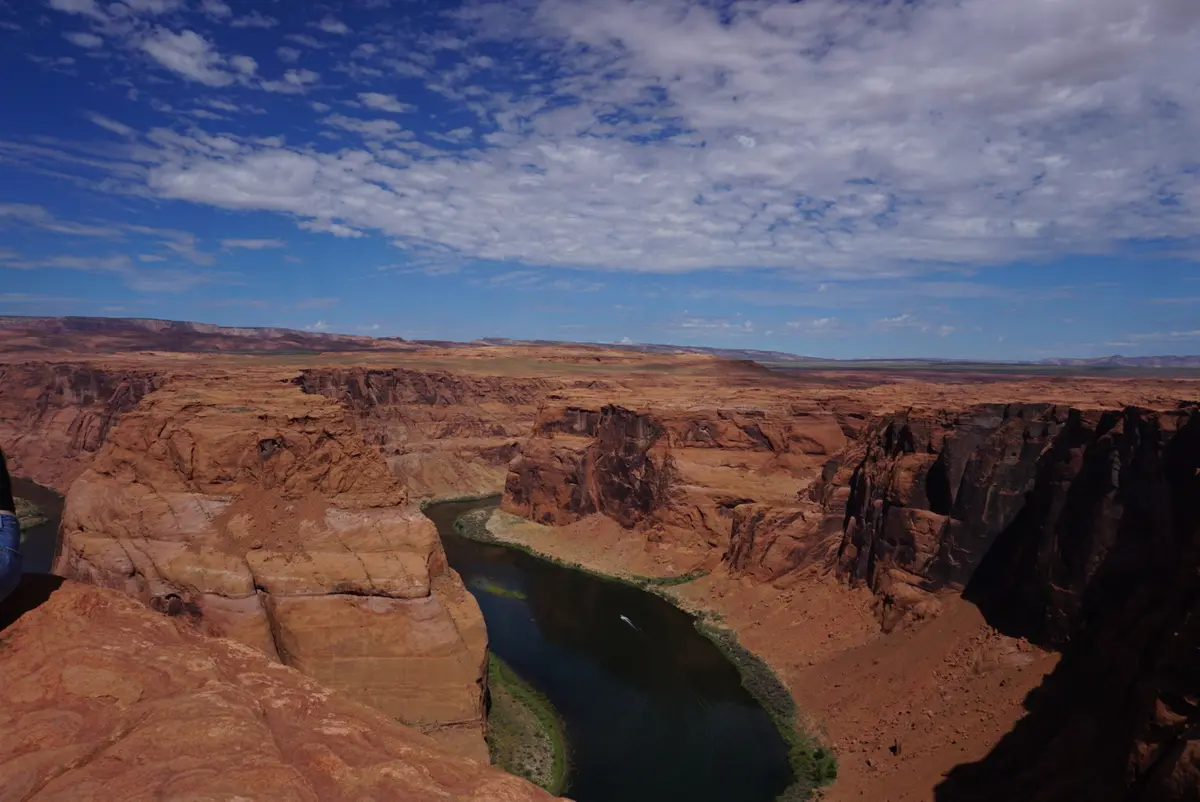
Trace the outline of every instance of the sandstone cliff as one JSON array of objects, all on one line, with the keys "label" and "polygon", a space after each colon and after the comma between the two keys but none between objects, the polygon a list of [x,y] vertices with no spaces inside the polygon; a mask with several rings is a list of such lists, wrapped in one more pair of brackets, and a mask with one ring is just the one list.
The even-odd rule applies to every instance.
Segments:
[{"label": "sandstone cliff", "polygon": [[860,424],[852,414],[835,413],[819,405],[798,403],[768,408],[665,408],[639,412],[610,404],[592,409],[568,406],[543,408],[534,424],[533,436],[522,443],[520,456],[511,463],[505,486],[504,509],[542,523],[564,525],[598,513],[647,538],[703,559],[715,550],[718,556],[728,549],[740,506],[751,504],[787,505],[794,502],[798,491],[807,485],[825,457],[838,451]]},{"label": "sandstone cliff", "polygon": [[[28,581],[6,602],[0,626],[0,687],[4,687],[4,704],[0,708],[0,799],[36,802],[92,800],[251,799],[304,802],[379,799],[431,802],[451,799],[475,802],[532,802],[551,798],[527,782],[443,750],[434,741],[236,641],[198,636],[191,627],[154,613],[118,592],[70,582],[36,587]],[[17,608],[28,609],[14,624]]]},{"label": "sandstone cliff", "polygon": [[343,403],[352,410],[365,439],[383,454],[391,470],[414,498],[430,498],[495,493],[502,489],[508,463],[517,452],[519,441],[529,434],[539,399],[563,387],[561,381],[458,374],[437,370],[351,368],[304,370],[295,381],[307,393],[318,394]]},{"label": "sandstone cliff", "polygon": [[14,473],[64,492],[104,444],[109,433],[121,416],[134,408],[142,398],[162,384],[161,374],[147,370],[106,369],[79,363],[28,362],[0,366],[0,437]]},{"label": "sandstone cliff", "polygon": [[210,634],[232,637],[400,720],[421,726],[463,753],[485,758],[482,732],[486,634],[479,608],[447,565],[434,525],[410,505],[379,454],[363,442],[339,405],[321,396],[306,395],[286,380],[264,376],[210,376],[198,381],[179,376],[124,415],[89,468],[72,484],[67,496],[57,570],[60,574],[123,591]]},{"label": "sandstone cliff", "polygon": [[[875,613],[885,632],[936,617],[960,592],[980,606],[992,627],[1019,641],[994,640],[1005,664],[1023,665],[1026,641],[1062,651],[1059,666],[1029,700],[1027,714],[987,758],[955,770],[937,792],[941,800],[1071,799],[1192,801],[1200,796],[1200,684],[1200,424],[1200,408],[1082,410],[1054,404],[987,404],[953,409],[917,409],[875,417],[842,448],[811,449],[824,462],[808,481],[797,477],[792,499],[764,492],[726,495],[714,513],[700,500],[718,498],[711,480],[699,495],[680,467],[680,451],[694,448],[703,428],[616,408],[559,411],[540,420],[509,475],[505,508],[548,523],[566,524],[598,512],[640,537],[661,536],[663,524],[691,510],[712,543],[723,546],[722,569],[730,578],[790,587],[800,573],[826,572],[875,592]],[[739,425],[712,439],[722,444],[728,464],[743,450],[785,454],[780,443],[797,441],[760,424],[752,435]],[[985,674],[989,658],[968,657],[968,665]]]}]

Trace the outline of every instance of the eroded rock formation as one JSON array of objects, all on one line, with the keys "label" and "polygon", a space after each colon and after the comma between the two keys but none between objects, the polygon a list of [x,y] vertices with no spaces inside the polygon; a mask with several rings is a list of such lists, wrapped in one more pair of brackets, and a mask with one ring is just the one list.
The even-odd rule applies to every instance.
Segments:
[{"label": "eroded rock formation", "polygon": [[462,753],[486,758],[481,729],[486,633],[478,606],[448,567],[435,528],[414,506],[403,506],[406,496],[378,453],[361,440],[341,406],[319,395],[306,395],[286,380],[243,376],[176,379],[123,416],[92,464],[70,487],[64,512],[58,574],[121,590],[170,615],[189,620],[202,632],[234,638],[398,719],[421,726]]},{"label": "eroded rock formation", "polygon": [[529,435],[539,399],[563,387],[561,382],[536,379],[462,375],[436,370],[350,368],[304,370],[295,381],[306,393],[319,394],[345,404],[353,411],[364,438],[384,455],[392,472],[415,499],[494,493],[502,489],[508,464],[518,450],[519,441]]},{"label": "eroded rock formation", "polygon": [[64,492],[104,444],[110,431],[122,415],[133,409],[143,397],[164,383],[161,374],[148,370],[107,369],[79,363],[27,362],[0,366],[0,437],[14,473]]},{"label": "eroded rock formation", "polygon": [[[158,615],[118,592],[72,582],[36,589],[29,581],[5,605],[6,620],[0,621],[0,684],[5,690],[0,712],[0,798],[44,802],[92,799],[149,800],[172,799],[264,799],[298,802],[385,799],[413,802],[532,802],[551,798],[527,782],[443,750],[432,740],[234,640],[202,637],[181,622]],[[16,606],[31,608],[40,603],[13,623],[6,614]]]},{"label": "eroded rock formation", "polygon": [[521,445],[521,454],[510,466],[503,505],[506,510],[542,523],[561,525],[600,513],[657,541],[665,541],[703,557],[711,549],[727,550],[737,521],[735,509],[750,504],[786,505],[793,502],[799,488],[806,486],[822,458],[839,450],[859,423],[853,418],[816,407],[797,404],[773,408],[664,409],[640,412],[613,405],[591,409],[569,406],[547,408],[539,413],[532,436]]},{"label": "eroded rock formation", "polygon": [[[800,571],[823,570],[875,591],[877,615],[885,632],[938,616],[948,594],[966,593],[1003,635],[1062,651],[1062,661],[1029,703],[1030,712],[987,759],[956,770],[937,792],[940,800],[1074,799],[1179,801],[1200,799],[1200,661],[1200,407],[1081,409],[1052,404],[990,404],[956,409],[917,409],[874,417],[859,435],[829,455],[813,481],[792,483],[799,492],[793,499],[733,498],[720,508],[726,522],[723,563],[731,578],[785,583]],[[540,422],[509,475],[506,509],[559,525],[599,512],[648,538],[685,508],[706,519],[678,464],[679,447],[693,448],[702,429],[610,407],[597,412],[562,410]],[[739,426],[723,435],[727,458],[738,449],[780,452],[783,439],[760,425],[758,438]],[[721,529],[709,527],[714,542],[721,542]]]}]

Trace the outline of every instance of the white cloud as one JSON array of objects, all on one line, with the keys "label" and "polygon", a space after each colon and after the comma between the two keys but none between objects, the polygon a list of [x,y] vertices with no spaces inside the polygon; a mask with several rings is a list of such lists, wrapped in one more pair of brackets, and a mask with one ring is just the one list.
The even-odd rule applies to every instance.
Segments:
[{"label": "white cloud", "polygon": [[301,53],[298,49],[285,46],[277,48],[276,53],[279,59],[286,63],[294,63],[299,60]]},{"label": "white cloud", "polygon": [[50,211],[39,205],[19,203],[0,203],[0,228],[7,223],[15,223],[54,233],[76,236],[107,238],[120,237],[120,231],[112,226],[83,224],[58,219]]},{"label": "white cloud", "polygon": [[83,48],[92,49],[96,49],[102,47],[104,43],[103,38],[94,34],[83,32],[72,31],[63,33],[64,38],[71,43]]},{"label": "white cloud", "polygon": [[51,8],[62,12],[69,13],[78,14],[100,20],[108,19],[94,0],[48,0],[48,4]]},{"label": "white cloud", "polygon": [[136,12],[155,15],[177,10],[183,7],[183,0],[122,0],[123,4]]},{"label": "white cloud", "polygon": [[257,70],[257,63],[252,57],[241,55],[234,55],[229,58],[229,62],[232,67],[244,75],[253,75]]},{"label": "white cloud", "polygon": [[343,22],[331,16],[327,15],[321,20],[315,23],[311,23],[312,26],[327,33],[338,35],[344,35],[350,32],[349,27]]},{"label": "white cloud", "polygon": [[831,316],[825,316],[789,321],[785,324],[787,328],[799,333],[811,335],[834,335],[846,333],[847,328],[839,318]]},{"label": "white cloud", "polygon": [[336,114],[328,116],[322,121],[327,125],[357,133],[367,138],[383,140],[396,139],[410,139],[415,135],[392,120],[388,119],[366,120]]},{"label": "white cloud", "polygon": [[234,77],[224,69],[225,61],[213,48],[210,42],[192,30],[186,30],[177,34],[165,28],[156,27],[151,35],[141,42],[141,49],[166,68],[187,78],[209,86],[225,86],[233,83]]},{"label": "white cloud", "polygon": [[238,28],[260,28],[267,29],[275,27],[279,24],[279,20],[275,18],[263,14],[256,10],[248,14],[234,19],[230,22],[231,27]]},{"label": "white cloud", "polygon": [[307,92],[310,87],[319,80],[320,75],[312,70],[304,69],[292,69],[285,71],[282,80],[263,81],[260,88],[270,92],[289,94],[299,94]]},{"label": "white cloud", "polygon": [[257,250],[286,247],[286,242],[276,239],[223,239],[221,242],[222,247],[232,249],[236,248],[252,250]]},{"label": "white cloud", "polygon": [[109,131],[122,136],[130,136],[135,132],[132,128],[124,124],[99,114],[89,114],[88,119],[95,124]]},{"label": "white cloud", "polygon": [[412,111],[415,107],[400,101],[393,95],[384,94],[375,92],[358,93],[359,100],[365,105],[371,108],[394,113],[401,113]]},{"label": "white cloud", "polygon": [[232,10],[226,3],[221,0],[202,0],[201,5],[202,12],[213,18],[220,19],[229,18],[232,14]]},{"label": "white cloud", "polygon": [[284,38],[288,40],[307,47],[315,49],[321,49],[326,47],[325,43],[305,34],[287,34]]},{"label": "white cloud", "polygon": [[314,323],[302,327],[307,331],[322,332],[326,331],[331,327],[323,320],[319,320]]},{"label": "white cloud", "polygon": [[[1191,0],[1008,0],[924,0],[920,3],[745,0],[727,7],[670,0],[543,0],[534,10],[520,4],[468,5],[456,15],[463,29],[433,32],[416,44],[397,42],[364,56],[443,95],[450,109],[479,121],[458,145],[438,151],[433,135],[414,138],[390,121],[327,118],[325,124],[369,137],[366,146],[346,148],[346,139],[300,147],[229,135],[222,151],[196,132],[159,141],[157,152],[142,155],[150,192],[227,208],[276,210],[331,231],[380,232],[406,245],[436,243],[461,256],[557,265],[667,271],[717,267],[776,267],[820,278],[899,277],[932,266],[966,269],[1063,253],[1108,253],[1136,241],[1187,240],[1200,231],[1200,172],[1195,170],[1195,143],[1200,137],[1200,73],[1179,69],[1200,54],[1200,5]],[[191,54],[211,82],[235,79],[225,62],[204,61],[210,48]],[[316,81],[291,70],[264,90],[299,93]],[[475,44],[490,39],[509,46],[514,58],[483,62]],[[483,69],[510,89],[490,92],[475,75]],[[291,34],[291,43],[319,48],[321,41]],[[288,118],[266,134],[291,134]],[[82,0],[53,0],[85,10]]]}]

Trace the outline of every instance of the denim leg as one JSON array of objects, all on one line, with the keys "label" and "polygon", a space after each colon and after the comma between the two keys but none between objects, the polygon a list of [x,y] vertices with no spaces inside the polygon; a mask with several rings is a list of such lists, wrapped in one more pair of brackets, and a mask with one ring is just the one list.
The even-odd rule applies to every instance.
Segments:
[{"label": "denim leg", "polygon": [[6,514],[0,514],[0,601],[4,600],[19,584],[22,573],[22,561],[20,553],[20,533],[19,522],[15,516]]}]

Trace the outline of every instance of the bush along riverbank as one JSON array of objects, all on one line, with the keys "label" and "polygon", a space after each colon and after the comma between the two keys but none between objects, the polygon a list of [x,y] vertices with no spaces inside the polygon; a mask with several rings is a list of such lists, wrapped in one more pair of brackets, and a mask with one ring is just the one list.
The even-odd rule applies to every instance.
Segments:
[{"label": "bush along riverbank", "polygon": [[493,654],[489,656],[489,701],[487,742],[492,763],[510,773],[531,781],[556,796],[561,795],[566,788],[568,768],[566,739],[562,723],[550,702],[516,674],[505,662]]},{"label": "bush along riverbank", "polygon": [[466,513],[456,520],[454,528],[457,533],[469,539],[516,549],[561,566],[585,572],[596,577],[629,585],[657,595],[690,614],[698,631],[710,639],[737,668],[743,685],[769,715],[789,749],[789,761],[794,777],[793,783],[778,796],[778,802],[800,802],[812,798],[814,791],[834,781],[837,775],[837,756],[816,738],[799,727],[796,703],[784,684],[766,662],[740,644],[735,631],[717,624],[713,616],[683,608],[668,589],[702,577],[706,572],[695,572],[675,577],[659,578],[613,575],[594,570],[579,563],[562,560],[520,543],[497,536],[487,525],[494,515],[521,521],[518,517],[488,507]]},{"label": "bush along riverbank", "polygon": [[695,627],[717,646],[739,671],[743,685],[767,712],[789,749],[789,760],[794,776],[794,782],[777,798],[778,802],[797,802],[810,799],[816,789],[832,782],[837,778],[837,761],[832,750],[824,746],[814,737],[803,732],[797,725],[797,709],[794,699],[782,682],[763,660],[740,644],[734,631],[696,617]]},{"label": "bush along riverbank", "polygon": [[33,502],[17,496],[14,500],[16,508],[15,512],[19,521],[22,532],[26,532],[35,527],[46,523],[49,519],[40,507]]}]

